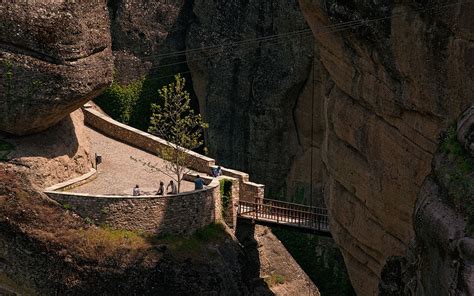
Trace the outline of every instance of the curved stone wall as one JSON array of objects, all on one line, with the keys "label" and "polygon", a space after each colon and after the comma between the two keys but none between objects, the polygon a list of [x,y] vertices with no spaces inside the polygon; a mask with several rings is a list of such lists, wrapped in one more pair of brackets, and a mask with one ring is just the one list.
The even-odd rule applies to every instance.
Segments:
[{"label": "curved stone wall", "polygon": [[95,195],[55,191],[45,191],[49,197],[61,204],[66,208],[74,211],[84,218],[88,218],[97,225],[106,225],[114,228],[158,234],[189,234],[202,227],[221,219],[219,181],[215,178],[205,189],[173,195],[159,196],[119,196]]}]

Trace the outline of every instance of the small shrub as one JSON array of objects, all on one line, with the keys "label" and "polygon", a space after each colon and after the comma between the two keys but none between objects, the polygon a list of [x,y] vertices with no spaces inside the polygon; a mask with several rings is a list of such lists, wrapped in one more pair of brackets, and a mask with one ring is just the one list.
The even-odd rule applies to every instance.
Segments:
[{"label": "small shrub", "polygon": [[285,278],[283,275],[277,274],[272,274],[272,275],[264,279],[264,280],[267,284],[270,287],[274,286],[277,284],[284,284],[285,282]]},{"label": "small shrub", "polygon": [[94,224],[92,219],[90,217],[86,217],[84,220],[85,223],[89,225],[93,225]]},{"label": "small shrub", "polygon": [[134,109],[138,102],[143,85],[144,79],[140,79],[127,85],[121,85],[115,82],[110,87],[105,90],[103,94],[96,98],[95,101],[105,112],[113,118],[123,123],[127,124],[130,122]]},{"label": "small shrub", "polygon": [[220,182],[220,190],[222,209],[222,216],[224,217],[226,216],[226,212],[228,208],[231,203],[232,197],[232,181],[228,179],[221,179]]},{"label": "small shrub", "polygon": [[72,209],[72,207],[69,203],[65,203],[62,205],[64,209],[68,210]]}]

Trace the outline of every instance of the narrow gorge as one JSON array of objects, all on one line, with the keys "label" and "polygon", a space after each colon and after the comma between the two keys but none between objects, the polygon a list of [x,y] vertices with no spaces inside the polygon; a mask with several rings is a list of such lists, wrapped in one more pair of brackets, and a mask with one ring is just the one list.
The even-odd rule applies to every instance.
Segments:
[{"label": "narrow gorge", "polygon": [[[186,295],[327,295],[352,295],[348,279],[357,295],[470,295],[474,293],[474,221],[474,2],[466,1],[409,0],[399,1],[274,0],[270,1],[204,0],[117,0],[81,2],[39,0],[0,4],[0,295],[4,290],[15,295],[80,295],[86,293],[101,295],[154,295],[158,293]],[[95,156],[90,146],[82,112],[76,109],[91,100],[114,119],[147,132],[150,121],[152,103],[158,103],[158,90],[179,73],[185,78],[194,109],[209,125],[204,134],[205,147],[199,150],[222,166],[248,173],[251,181],[265,185],[265,198],[328,208],[332,240],[316,239],[304,234],[294,235],[276,228],[274,236],[269,228],[245,226],[235,236],[226,229],[207,229],[212,239],[197,237],[204,260],[196,260],[195,249],[182,258],[170,241],[158,242],[133,233],[118,238],[53,202],[40,189],[82,175],[92,170]],[[332,275],[331,283],[325,286],[318,283],[327,273]]]}]

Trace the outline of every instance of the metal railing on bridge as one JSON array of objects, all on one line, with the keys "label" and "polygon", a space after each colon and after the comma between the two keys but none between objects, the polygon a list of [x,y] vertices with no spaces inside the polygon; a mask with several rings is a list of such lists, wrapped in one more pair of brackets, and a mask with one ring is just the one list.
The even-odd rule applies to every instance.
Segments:
[{"label": "metal railing on bridge", "polygon": [[243,201],[239,201],[238,212],[238,217],[253,220],[258,223],[269,225],[280,225],[298,228],[311,232],[319,233],[321,235],[330,236],[328,214],[327,208],[317,207],[312,207],[304,205],[281,201],[262,198],[258,198],[253,202]]}]

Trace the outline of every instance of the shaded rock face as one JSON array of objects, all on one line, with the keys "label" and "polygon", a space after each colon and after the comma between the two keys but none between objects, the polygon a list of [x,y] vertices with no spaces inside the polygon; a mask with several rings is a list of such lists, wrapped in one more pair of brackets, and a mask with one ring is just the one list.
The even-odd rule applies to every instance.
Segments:
[{"label": "shaded rock face", "polygon": [[[379,295],[474,295],[474,240],[472,236],[472,200],[474,196],[474,160],[466,158],[465,162],[471,162],[470,172],[466,172],[461,176],[456,174],[459,170],[459,162],[453,162],[448,154],[438,153],[434,159],[432,172],[425,180],[416,201],[414,217],[415,238],[403,257],[393,258],[385,265],[380,286]],[[463,190],[459,190],[460,181],[465,184]],[[397,270],[391,267],[398,266]],[[386,271],[391,270],[391,274]],[[387,292],[392,289],[392,293]]]},{"label": "shaded rock face", "polygon": [[28,134],[41,131],[55,124],[84,103],[94,97],[112,81],[112,60],[107,10],[105,3],[100,2],[54,3],[45,3],[51,1],[37,1],[33,4],[11,4],[3,2],[0,7],[0,130],[19,135]]},{"label": "shaded rock face", "polygon": [[457,125],[457,136],[458,140],[464,149],[469,152],[474,157],[474,105],[473,105],[464,112],[459,121]]},{"label": "shaded rock face", "polygon": [[[430,173],[430,164],[437,146],[439,133],[474,100],[474,76],[472,64],[474,60],[473,19],[469,15],[474,8],[472,3],[460,3],[433,11],[425,8],[438,4],[432,2],[423,4],[413,1],[403,4],[395,4],[390,1],[372,2],[358,1],[342,4],[331,1],[300,0],[300,6],[314,33],[323,69],[321,78],[325,134],[322,151],[325,180],[324,190],[326,203],[330,209],[331,231],[343,253],[353,285],[359,295],[376,295],[382,267],[389,256],[402,255],[413,236],[412,215],[416,196],[425,178]],[[374,18],[388,18],[382,21],[368,22],[356,28],[334,32],[324,32],[316,28],[347,21],[366,20]]]},{"label": "shaded rock face", "polygon": [[89,139],[84,128],[84,117],[81,110],[76,110],[62,120],[57,124],[46,131],[33,135],[18,137],[10,134],[0,133],[0,140],[11,144],[14,148],[7,156],[8,162],[18,165],[18,171],[28,174],[37,186],[44,188],[79,176],[89,172],[93,165],[93,154],[90,150]]},{"label": "shaded rock face", "polygon": [[191,1],[169,1],[165,0],[155,1],[131,0],[118,0],[108,2],[111,24],[111,30],[117,81],[121,83],[128,83],[144,75],[160,76],[173,75],[181,70],[186,66],[185,55],[169,57],[163,57],[169,52],[181,51],[185,49],[185,34],[187,25],[189,21],[191,8]]},{"label": "shaded rock face", "polygon": [[[190,25],[186,37],[187,49],[206,47],[206,50],[187,52],[188,65],[192,75],[194,91],[199,99],[200,110],[209,126],[206,137],[209,154],[224,165],[249,172],[254,180],[265,184],[267,194],[273,198],[293,192],[298,185],[307,190],[303,195],[310,196],[309,189],[311,154],[315,163],[319,162],[319,149],[322,137],[318,100],[312,105],[312,92],[319,92],[318,83],[313,89],[312,72],[313,56],[318,54],[313,51],[312,37],[296,3],[285,1],[194,1],[193,11],[195,18]],[[308,31],[291,37],[261,41],[245,41],[261,37],[297,31]],[[313,183],[319,183],[321,177],[319,167],[313,166]],[[319,66],[316,62],[315,72],[319,71]],[[239,44],[231,46],[220,46],[233,43]],[[315,136],[310,135],[313,128]]]}]

